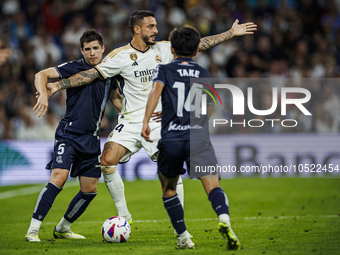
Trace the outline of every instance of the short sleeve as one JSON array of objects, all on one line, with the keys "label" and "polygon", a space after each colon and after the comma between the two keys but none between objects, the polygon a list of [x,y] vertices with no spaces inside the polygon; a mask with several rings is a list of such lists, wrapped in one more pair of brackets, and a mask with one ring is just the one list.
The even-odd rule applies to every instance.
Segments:
[{"label": "short sleeve", "polygon": [[164,65],[159,65],[154,69],[153,78],[153,82],[157,82],[156,81],[163,83],[165,86],[165,70]]},{"label": "short sleeve", "polygon": [[61,64],[56,67],[55,68],[59,74],[62,80],[63,79],[68,78],[75,74],[79,72],[78,67],[79,66],[77,62],[78,61],[69,61],[71,62],[66,62],[62,64]]},{"label": "short sleeve", "polygon": [[121,73],[122,67],[121,59],[119,53],[115,54],[113,50],[113,54],[112,52],[107,55],[100,64],[98,64],[95,68],[100,74],[104,79],[105,79],[116,76],[117,75]]}]

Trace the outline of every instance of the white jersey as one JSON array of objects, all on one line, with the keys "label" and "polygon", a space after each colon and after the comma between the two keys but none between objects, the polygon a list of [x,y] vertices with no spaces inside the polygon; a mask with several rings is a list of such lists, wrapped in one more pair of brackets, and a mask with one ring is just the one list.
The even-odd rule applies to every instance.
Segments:
[{"label": "white jersey", "polygon": [[[130,43],[122,47],[116,49],[112,51],[106,56],[102,62],[95,67],[105,79],[113,76],[120,75],[124,80],[124,86],[120,85],[122,91],[123,101],[120,118],[130,122],[142,122],[144,117],[147,100],[153,84],[153,74],[154,70],[158,64],[165,64],[170,63],[173,59],[173,55],[170,48],[170,42],[166,41],[161,41],[150,47],[145,51],[143,52],[136,49]],[[156,111],[161,111],[161,103],[159,101],[155,110]]]}]

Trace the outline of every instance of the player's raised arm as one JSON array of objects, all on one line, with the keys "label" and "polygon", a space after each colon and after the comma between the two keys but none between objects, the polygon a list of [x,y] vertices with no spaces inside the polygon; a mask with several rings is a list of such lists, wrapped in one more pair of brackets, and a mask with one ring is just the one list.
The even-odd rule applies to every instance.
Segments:
[{"label": "player's raised arm", "polygon": [[33,108],[34,111],[36,116],[38,114],[39,119],[42,115],[44,117],[48,109],[48,100],[47,85],[48,79],[51,79],[60,78],[60,76],[56,69],[54,67],[46,69],[45,69],[37,73],[35,76],[34,84],[37,91],[38,96],[37,98],[37,102]]},{"label": "player's raised arm", "polygon": [[141,134],[147,141],[152,142],[154,142],[149,138],[150,130],[149,125],[149,121],[156,107],[163,90],[164,86],[163,82],[155,81],[153,85],[152,89],[149,95],[146,107],[145,115],[143,121],[142,133]]},{"label": "player's raised arm", "polygon": [[243,24],[239,24],[238,25],[239,21],[237,18],[233,24],[231,29],[225,32],[213,36],[209,36],[201,38],[200,43],[198,47],[198,51],[202,51],[210,49],[230,39],[235,36],[239,36],[247,34],[253,34],[255,33],[253,31],[257,30],[257,25],[252,22],[245,23]]},{"label": "player's raised arm", "polygon": [[85,85],[90,83],[101,76],[100,75],[99,73],[95,68],[91,68],[91,69],[84,71],[78,73],[66,79],[63,79],[54,83],[48,83],[48,88],[51,92],[50,96],[54,95],[57,91],[64,89],[77,87]]}]

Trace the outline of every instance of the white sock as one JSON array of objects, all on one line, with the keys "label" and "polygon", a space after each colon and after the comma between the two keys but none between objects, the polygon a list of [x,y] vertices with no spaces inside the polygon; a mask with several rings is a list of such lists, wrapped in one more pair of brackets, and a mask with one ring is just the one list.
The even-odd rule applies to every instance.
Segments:
[{"label": "white sock", "polygon": [[184,193],[183,182],[181,177],[180,175],[177,183],[176,190],[176,191],[181,204],[184,210]]},{"label": "white sock", "polygon": [[229,227],[230,225],[230,216],[227,214],[221,214],[217,217],[219,217],[219,221],[222,222],[227,223]]},{"label": "white sock", "polygon": [[131,215],[128,210],[125,198],[124,191],[124,185],[122,180],[118,171],[114,171],[116,172],[108,174],[103,174],[105,183],[110,194],[114,202],[118,212],[118,216],[121,217],[126,218],[124,219],[128,221],[131,219]]},{"label": "white sock", "polygon": [[40,233],[39,232],[40,227],[42,223],[43,222],[36,219],[32,218],[31,221],[29,228],[27,232],[27,234],[31,233],[36,234]]},{"label": "white sock", "polygon": [[73,224],[72,223],[68,221],[63,217],[59,223],[56,227],[56,231],[59,232],[65,232],[71,228],[69,227]]}]

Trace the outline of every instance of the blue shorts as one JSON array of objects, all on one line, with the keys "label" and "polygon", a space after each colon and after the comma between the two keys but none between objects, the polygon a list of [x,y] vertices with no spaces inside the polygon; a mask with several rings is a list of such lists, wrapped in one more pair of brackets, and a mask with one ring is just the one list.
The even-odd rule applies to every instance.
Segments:
[{"label": "blue shorts", "polygon": [[197,169],[204,169],[204,167],[213,166],[217,166],[217,160],[215,155],[214,150],[210,142],[174,141],[164,141],[160,140],[158,145],[159,153],[157,164],[158,164],[158,169],[165,177],[170,178],[174,178],[185,173],[185,169],[183,167],[184,162],[186,162],[188,174],[189,174],[190,178],[200,178],[208,175],[215,176],[217,172],[213,173],[209,173],[201,171],[197,172]]},{"label": "blue shorts", "polygon": [[83,176],[97,178],[101,176],[100,163],[100,156],[101,154],[99,137],[95,136],[91,134],[79,134],[71,132],[65,130],[64,126],[59,125],[56,131],[53,157],[50,163],[46,165],[46,169],[52,169],[56,168],[67,169],[71,172],[71,177]]}]

